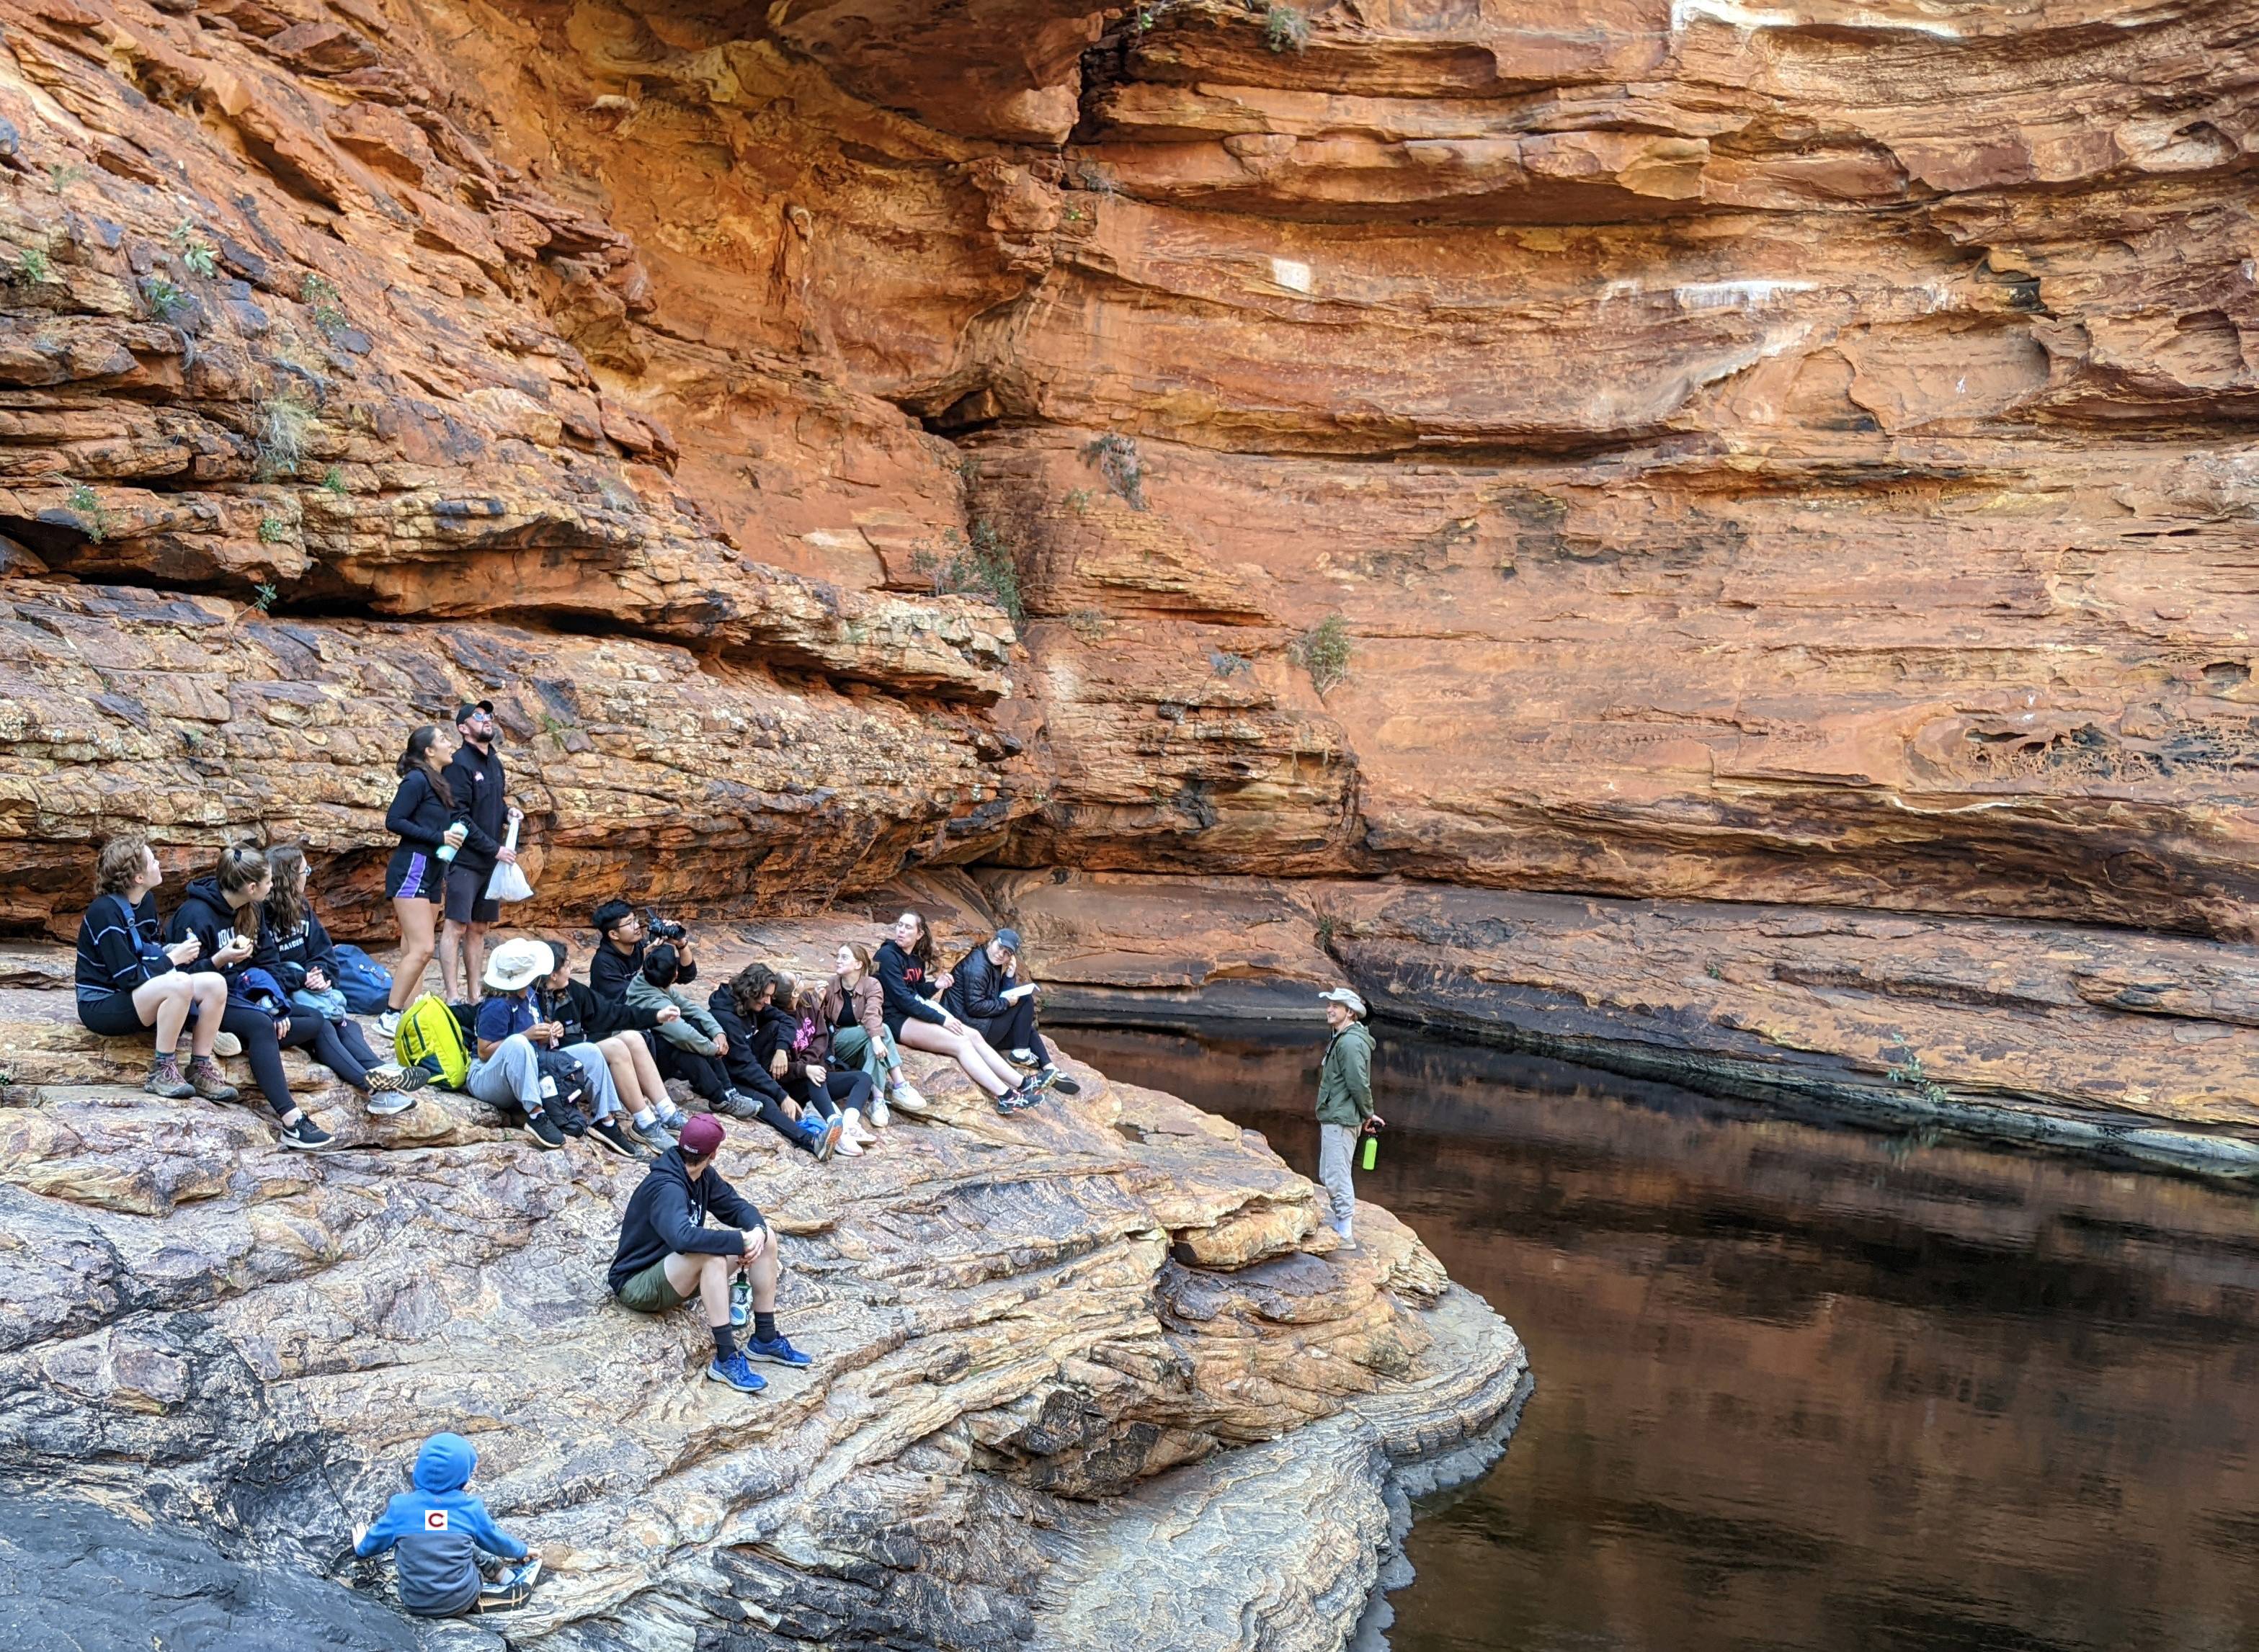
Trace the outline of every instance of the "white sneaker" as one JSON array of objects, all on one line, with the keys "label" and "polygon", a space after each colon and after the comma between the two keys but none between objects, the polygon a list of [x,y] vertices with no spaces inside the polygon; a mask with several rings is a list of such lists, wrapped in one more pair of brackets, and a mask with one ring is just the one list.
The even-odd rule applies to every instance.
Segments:
[{"label": "white sneaker", "polygon": [[871,1099],[868,1122],[873,1128],[883,1129],[891,1122],[885,1094],[874,1091]]},{"label": "white sneaker", "polygon": [[843,1110],[843,1136],[852,1141],[859,1148],[874,1145],[879,1138],[865,1125],[859,1108],[849,1107]]},{"label": "white sneaker", "polygon": [[215,1035],[213,1043],[213,1055],[222,1057],[233,1057],[240,1055],[243,1048],[240,1039],[238,1036],[223,1029]]},{"label": "white sneaker", "polygon": [[400,1011],[388,1009],[378,1016],[375,1024],[379,1035],[388,1041],[395,1040],[402,1016]]},{"label": "white sneaker", "polygon": [[921,1092],[907,1081],[899,1081],[889,1090],[889,1099],[893,1107],[909,1114],[920,1114],[930,1111],[930,1104]]}]

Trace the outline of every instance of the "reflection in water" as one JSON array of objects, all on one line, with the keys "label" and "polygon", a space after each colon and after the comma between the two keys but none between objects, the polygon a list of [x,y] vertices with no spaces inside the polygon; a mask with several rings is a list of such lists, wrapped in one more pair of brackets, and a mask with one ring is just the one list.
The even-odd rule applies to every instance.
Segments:
[{"label": "reflection in water", "polygon": [[[1396,1598],[1395,1652],[1507,1648],[1536,1652],[1785,1652],[2259,1648],[2259,1247],[2251,1195],[2198,1183],[1972,1146],[1920,1145],[1535,1059],[1428,1042],[1383,1026],[1376,1087],[1390,1130],[1358,1193],[1409,1221],[1454,1274],[1511,1320],[1527,1342],[1538,1385],[1507,1457],[1483,1480],[1426,1508],[1407,1545],[1419,1580]],[[1114,1078],[1171,1090],[1257,1129],[1305,1174],[1315,1171],[1313,1099],[1321,1030],[1283,1044],[1082,1029],[1066,1042]]]}]

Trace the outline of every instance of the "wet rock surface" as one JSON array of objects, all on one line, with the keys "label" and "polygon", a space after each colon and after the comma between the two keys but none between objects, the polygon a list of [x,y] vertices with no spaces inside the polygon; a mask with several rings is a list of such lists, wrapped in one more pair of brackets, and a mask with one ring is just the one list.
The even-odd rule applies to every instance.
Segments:
[{"label": "wet rock surface", "polygon": [[[1178,1100],[1070,1063],[1085,1092],[1001,1119],[957,1076],[911,1057],[934,1107],[860,1159],[819,1166],[758,1127],[731,1126],[723,1169],[771,1218],[787,1267],[782,1323],[819,1364],[749,1399],[699,1378],[711,1351],[693,1314],[638,1317],[611,1302],[602,1278],[637,1168],[588,1147],[545,1153],[480,1104],[438,1091],[396,1118],[373,1119],[328,1075],[290,1055],[294,1090],[340,1145],[322,1157],[286,1153],[253,1108],[161,1102],[135,1090],[146,1048],[79,1031],[66,992],[46,986],[0,989],[0,1043],[13,1079],[0,1109],[0,1196],[16,1253],[0,1339],[0,1463],[11,1478],[147,1517],[244,1569],[386,1586],[342,1559],[350,1525],[379,1509],[424,1434],[451,1426],[480,1449],[477,1490],[550,1566],[531,1606],[492,1627],[522,1647],[654,1647],[687,1629],[709,1646],[1100,1647],[1132,1615],[1155,1647],[1336,1647],[1389,1560],[1399,1473],[1472,1452],[1470,1470],[1498,1450],[1528,1365],[1513,1332],[1383,1211],[1364,1213],[1358,1249],[1342,1250],[1316,1214],[1315,1189],[1255,1137]],[[1279,1487],[1322,1514],[1280,1524]],[[772,931],[766,957],[813,952]]]}]

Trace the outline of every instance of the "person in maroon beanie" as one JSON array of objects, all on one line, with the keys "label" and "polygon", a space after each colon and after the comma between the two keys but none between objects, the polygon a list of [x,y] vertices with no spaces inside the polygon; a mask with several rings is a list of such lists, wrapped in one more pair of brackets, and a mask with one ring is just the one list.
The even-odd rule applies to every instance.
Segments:
[{"label": "person in maroon beanie", "polygon": [[[607,1284],[624,1306],[643,1313],[665,1313],[696,1297],[702,1305],[715,1349],[706,1376],[745,1393],[759,1392],[767,1385],[747,1362],[756,1359],[804,1371],[813,1363],[777,1329],[774,1310],[780,1266],[775,1243],[761,1214],[716,1172],[715,1163],[725,1135],[720,1120],[708,1113],[689,1118],[674,1145],[654,1164],[628,1203]],[[736,1335],[751,1319],[752,1330],[741,1352]],[[709,1211],[730,1227],[706,1227]]]}]

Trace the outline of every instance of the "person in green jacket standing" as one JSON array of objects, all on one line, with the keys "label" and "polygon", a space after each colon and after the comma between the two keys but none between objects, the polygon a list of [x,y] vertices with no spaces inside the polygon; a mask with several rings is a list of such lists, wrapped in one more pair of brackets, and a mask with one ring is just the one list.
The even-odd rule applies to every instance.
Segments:
[{"label": "person in green jacket standing", "polygon": [[1352,1178],[1352,1159],[1358,1136],[1383,1123],[1373,1111],[1370,1069],[1375,1042],[1365,1026],[1366,1005],[1358,993],[1343,986],[1321,994],[1331,1034],[1322,1062],[1316,1109],[1321,1132],[1320,1178],[1329,1193],[1331,1207],[1330,1223],[1344,1241],[1350,1241],[1355,1200]]}]

